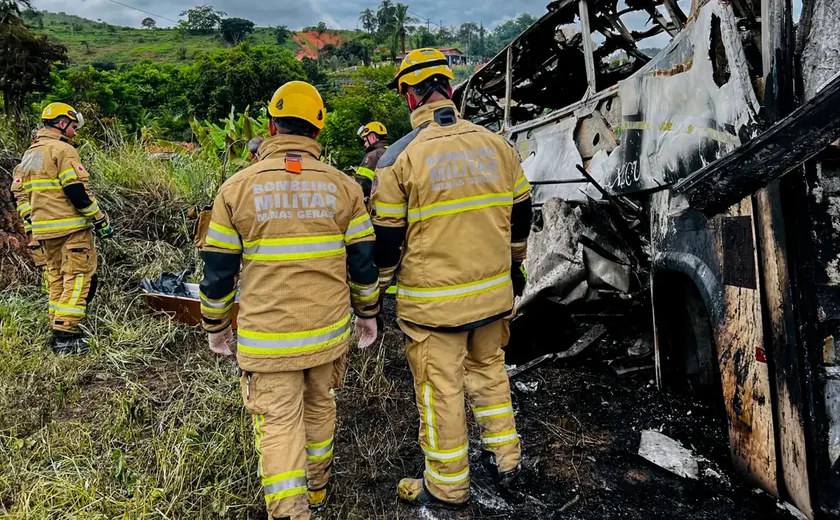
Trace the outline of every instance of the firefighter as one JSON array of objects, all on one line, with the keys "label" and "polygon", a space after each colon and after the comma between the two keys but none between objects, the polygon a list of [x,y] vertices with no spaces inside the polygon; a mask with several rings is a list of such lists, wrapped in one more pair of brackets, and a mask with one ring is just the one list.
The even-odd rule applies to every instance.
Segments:
[{"label": "firefighter", "polygon": [[525,257],[531,219],[530,186],[521,169],[517,152],[502,138],[459,117],[451,99],[453,74],[444,56],[435,49],[420,49],[408,53],[391,85],[409,104],[413,131],[390,147],[380,160],[372,188],[373,223],[376,235],[375,261],[380,270],[380,288],[390,286],[397,269],[397,322],[406,336],[406,353],[412,371],[420,420],[419,443],[425,455],[425,470],[421,479],[403,479],[398,486],[399,498],[414,505],[458,508],[469,500],[468,439],[464,411],[464,386],[481,432],[482,461],[500,485],[510,486],[520,471],[520,441],[515,426],[509,386],[502,349],[509,337],[508,321],[514,306],[514,294],[523,290],[520,266]]},{"label": "firefighter", "polygon": [[362,187],[366,203],[369,201],[372,181],[373,181],[378,162],[388,147],[387,138],[387,129],[381,122],[371,122],[359,128],[358,135],[363,141],[366,151],[361,166],[357,169],[355,179]]},{"label": "firefighter", "polygon": [[95,197],[88,187],[89,174],[82,165],[79,154],[71,143],[76,131],[84,125],[84,116],[66,103],[51,103],[44,108],[41,117],[44,127],[37,132],[34,143],[23,156],[11,189],[17,196],[18,210],[32,231],[32,238],[40,244],[46,265],[46,275],[49,292],[49,315],[54,336],[53,349],[56,354],[84,354],[90,350],[80,328],[97,287],[97,260],[93,237],[94,231],[102,239],[114,234],[107,217],[101,210]]},{"label": "firefighter", "polygon": [[223,185],[216,199],[203,253],[205,268],[200,293],[204,328],[209,332],[210,345],[217,346],[232,341],[231,322],[241,263],[241,282],[238,319],[237,360],[242,371],[241,386],[244,404],[252,415],[259,466],[268,513],[271,519],[308,519],[310,509],[321,510],[325,507],[332,460],[336,411],[332,390],[341,384],[351,331],[351,306],[356,315],[355,330],[361,336],[376,335],[376,317],[379,307],[378,271],[373,262],[374,237],[372,223],[364,205],[361,188],[349,177],[319,160],[321,148],[315,139],[325,123],[325,108],[319,92],[309,83],[294,81],[281,86],[268,105],[270,135],[259,148],[259,161],[236,174]]}]

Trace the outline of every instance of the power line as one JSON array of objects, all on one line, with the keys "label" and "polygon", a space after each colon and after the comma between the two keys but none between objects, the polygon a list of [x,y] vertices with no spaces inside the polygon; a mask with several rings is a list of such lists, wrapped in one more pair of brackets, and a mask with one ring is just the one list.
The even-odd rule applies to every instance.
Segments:
[{"label": "power line", "polygon": [[175,23],[179,23],[179,21],[157,14],[135,7],[115,0],[107,0],[115,4],[121,5],[121,6],[141,12],[159,18]]}]

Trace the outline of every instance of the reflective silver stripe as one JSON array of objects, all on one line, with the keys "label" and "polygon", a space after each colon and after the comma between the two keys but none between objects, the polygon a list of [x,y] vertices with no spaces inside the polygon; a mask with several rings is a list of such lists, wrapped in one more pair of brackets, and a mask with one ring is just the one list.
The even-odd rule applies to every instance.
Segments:
[{"label": "reflective silver stripe", "polygon": [[516,440],[520,437],[516,432],[511,434],[494,436],[492,437],[482,437],[481,441],[483,445],[492,445]]},{"label": "reflective silver stripe", "polygon": [[367,287],[354,284],[350,284],[352,294],[362,297],[374,295],[379,289],[378,283]]},{"label": "reflective silver stripe", "polygon": [[345,240],[349,241],[372,233],[373,229],[373,225],[369,218],[370,217],[365,217],[363,221],[357,224],[352,225],[348,228],[345,234]]},{"label": "reflective silver stripe", "polygon": [[441,462],[451,462],[467,456],[468,452],[468,445],[466,444],[461,447],[454,450],[446,451],[438,451],[423,447],[424,454],[429,458]]},{"label": "reflective silver stripe", "polygon": [[309,458],[315,457],[323,457],[328,455],[333,451],[334,443],[331,441],[328,445],[318,448],[311,448],[307,445],[306,449],[307,454]]},{"label": "reflective silver stripe", "polygon": [[62,185],[66,184],[68,181],[74,179],[72,178],[79,179],[74,169],[67,169],[63,173],[59,175],[59,180]]},{"label": "reflective silver stripe", "polygon": [[253,246],[245,247],[244,254],[249,255],[287,255],[331,251],[344,249],[344,240],[340,241],[334,241],[318,243],[306,244],[274,245],[264,245],[258,244]]},{"label": "reflective silver stripe", "polygon": [[413,222],[445,214],[459,213],[486,207],[492,207],[502,204],[512,203],[512,195],[509,193],[477,198],[470,200],[458,200],[438,203],[432,206],[410,210],[408,213],[408,221]]},{"label": "reflective silver stripe", "polygon": [[441,483],[452,484],[456,484],[465,482],[469,480],[469,467],[466,468],[460,472],[453,474],[442,474],[433,469],[427,462],[426,465],[426,474],[432,479]]},{"label": "reflective silver stripe", "polygon": [[89,217],[95,215],[99,210],[98,202],[94,201],[91,205],[79,211],[82,213],[82,214]]},{"label": "reflective silver stripe", "polygon": [[527,246],[527,241],[525,242],[519,242],[511,243],[511,247],[514,248],[519,248]]},{"label": "reflective silver stripe", "polygon": [[268,496],[279,492],[286,491],[296,488],[307,486],[307,478],[305,477],[295,477],[283,480],[279,482],[270,485],[264,486],[264,494]]},{"label": "reflective silver stripe", "polygon": [[37,230],[62,229],[77,227],[85,227],[90,225],[90,221],[86,218],[81,218],[77,219],[65,219],[57,221],[33,221],[33,229]]},{"label": "reflective silver stripe", "polygon": [[500,416],[504,416],[509,415],[513,413],[513,409],[512,404],[509,403],[500,407],[492,407],[484,409],[476,409],[474,413],[476,419],[486,418]]},{"label": "reflective silver stripe", "polygon": [[523,176],[514,186],[514,196],[520,195],[525,192],[525,188],[529,186],[527,178]]},{"label": "reflective silver stripe", "polygon": [[396,217],[405,217],[406,213],[407,205],[394,205],[390,204],[374,203],[374,208],[377,216]]},{"label": "reflective silver stripe", "polygon": [[229,294],[221,299],[217,300],[212,300],[207,297],[202,293],[200,291],[200,300],[202,305],[209,308],[216,309],[225,309],[234,300],[235,294],[235,290]]},{"label": "reflective silver stripe", "polygon": [[54,311],[54,312],[66,315],[77,316],[84,317],[86,313],[86,308],[83,306],[72,307],[53,303],[49,303],[49,309]]},{"label": "reflective silver stripe", "polygon": [[398,286],[398,295],[406,297],[412,297],[422,299],[433,299],[457,296],[491,289],[505,285],[511,282],[510,272],[482,282],[448,289],[442,288],[435,290],[419,290],[415,288],[409,288],[402,286]]},{"label": "reflective silver stripe", "polygon": [[20,214],[23,215],[31,211],[31,204],[29,203],[25,203],[18,205],[17,209]]},{"label": "reflective silver stripe", "polygon": [[238,336],[238,343],[243,346],[260,349],[291,349],[321,344],[340,337],[350,330],[350,322],[349,319],[339,327],[334,330],[322,334],[311,336],[307,336],[284,339],[259,339],[251,337],[247,337],[248,332],[240,329]]},{"label": "reflective silver stripe", "polygon": [[207,237],[212,238],[217,241],[232,245],[237,249],[241,249],[241,242],[239,238],[221,232],[210,227],[208,230]]}]

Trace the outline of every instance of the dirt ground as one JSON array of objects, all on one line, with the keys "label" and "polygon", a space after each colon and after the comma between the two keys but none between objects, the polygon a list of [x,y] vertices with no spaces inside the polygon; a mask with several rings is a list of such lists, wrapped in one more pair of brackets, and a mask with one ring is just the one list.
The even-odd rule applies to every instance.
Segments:
[{"label": "dirt ground", "polygon": [[[396,501],[395,485],[401,477],[421,475],[423,461],[415,439],[418,421],[412,393],[411,378],[402,349],[402,337],[391,320],[382,341],[354,361],[338,400],[340,422],[337,437],[334,498],[323,518],[488,519],[602,519],[609,518],[752,519],[795,518],[771,497],[740,481],[731,467],[725,436],[725,420],[708,404],[658,392],[652,368],[619,377],[607,362],[623,355],[639,334],[612,327],[607,335],[573,361],[557,362],[525,372],[513,380],[513,399],[519,431],[523,440],[523,473],[516,489],[507,493],[496,490],[478,461],[479,449],[475,426],[471,422],[472,503],[467,509],[456,513],[406,507]],[[637,453],[641,432],[650,428],[676,439],[699,456],[701,480],[682,479],[640,458]],[[651,358],[636,365],[653,365]],[[528,353],[519,352],[517,358],[528,358]]]}]

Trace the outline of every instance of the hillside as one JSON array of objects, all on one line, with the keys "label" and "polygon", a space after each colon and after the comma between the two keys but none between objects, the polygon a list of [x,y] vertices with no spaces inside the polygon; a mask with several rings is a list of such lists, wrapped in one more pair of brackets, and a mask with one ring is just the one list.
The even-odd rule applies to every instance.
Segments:
[{"label": "hillside", "polygon": [[[200,35],[184,34],[180,30],[166,28],[146,29],[116,26],[63,13],[53,13],[40,11],[37,17],[28,12],[27,21],[37,32],[45,34],[67,46],[71,67],[94,65],[98,68],[108,68],[134,64],[144,59],[175,64],[191,62],[198,51],[208,52],[229,46],[219,34]],[[338,45],[357,36],[355,31],[328,31],[321,34],[315,31],[294,33],[283,45],[300,59],[304,57],[317,58],[317,50],[327,43]],[[269,27],[256,27],[254,33],[247,37],[246,41],[252,44],[276,44],[275,28]]]}]

